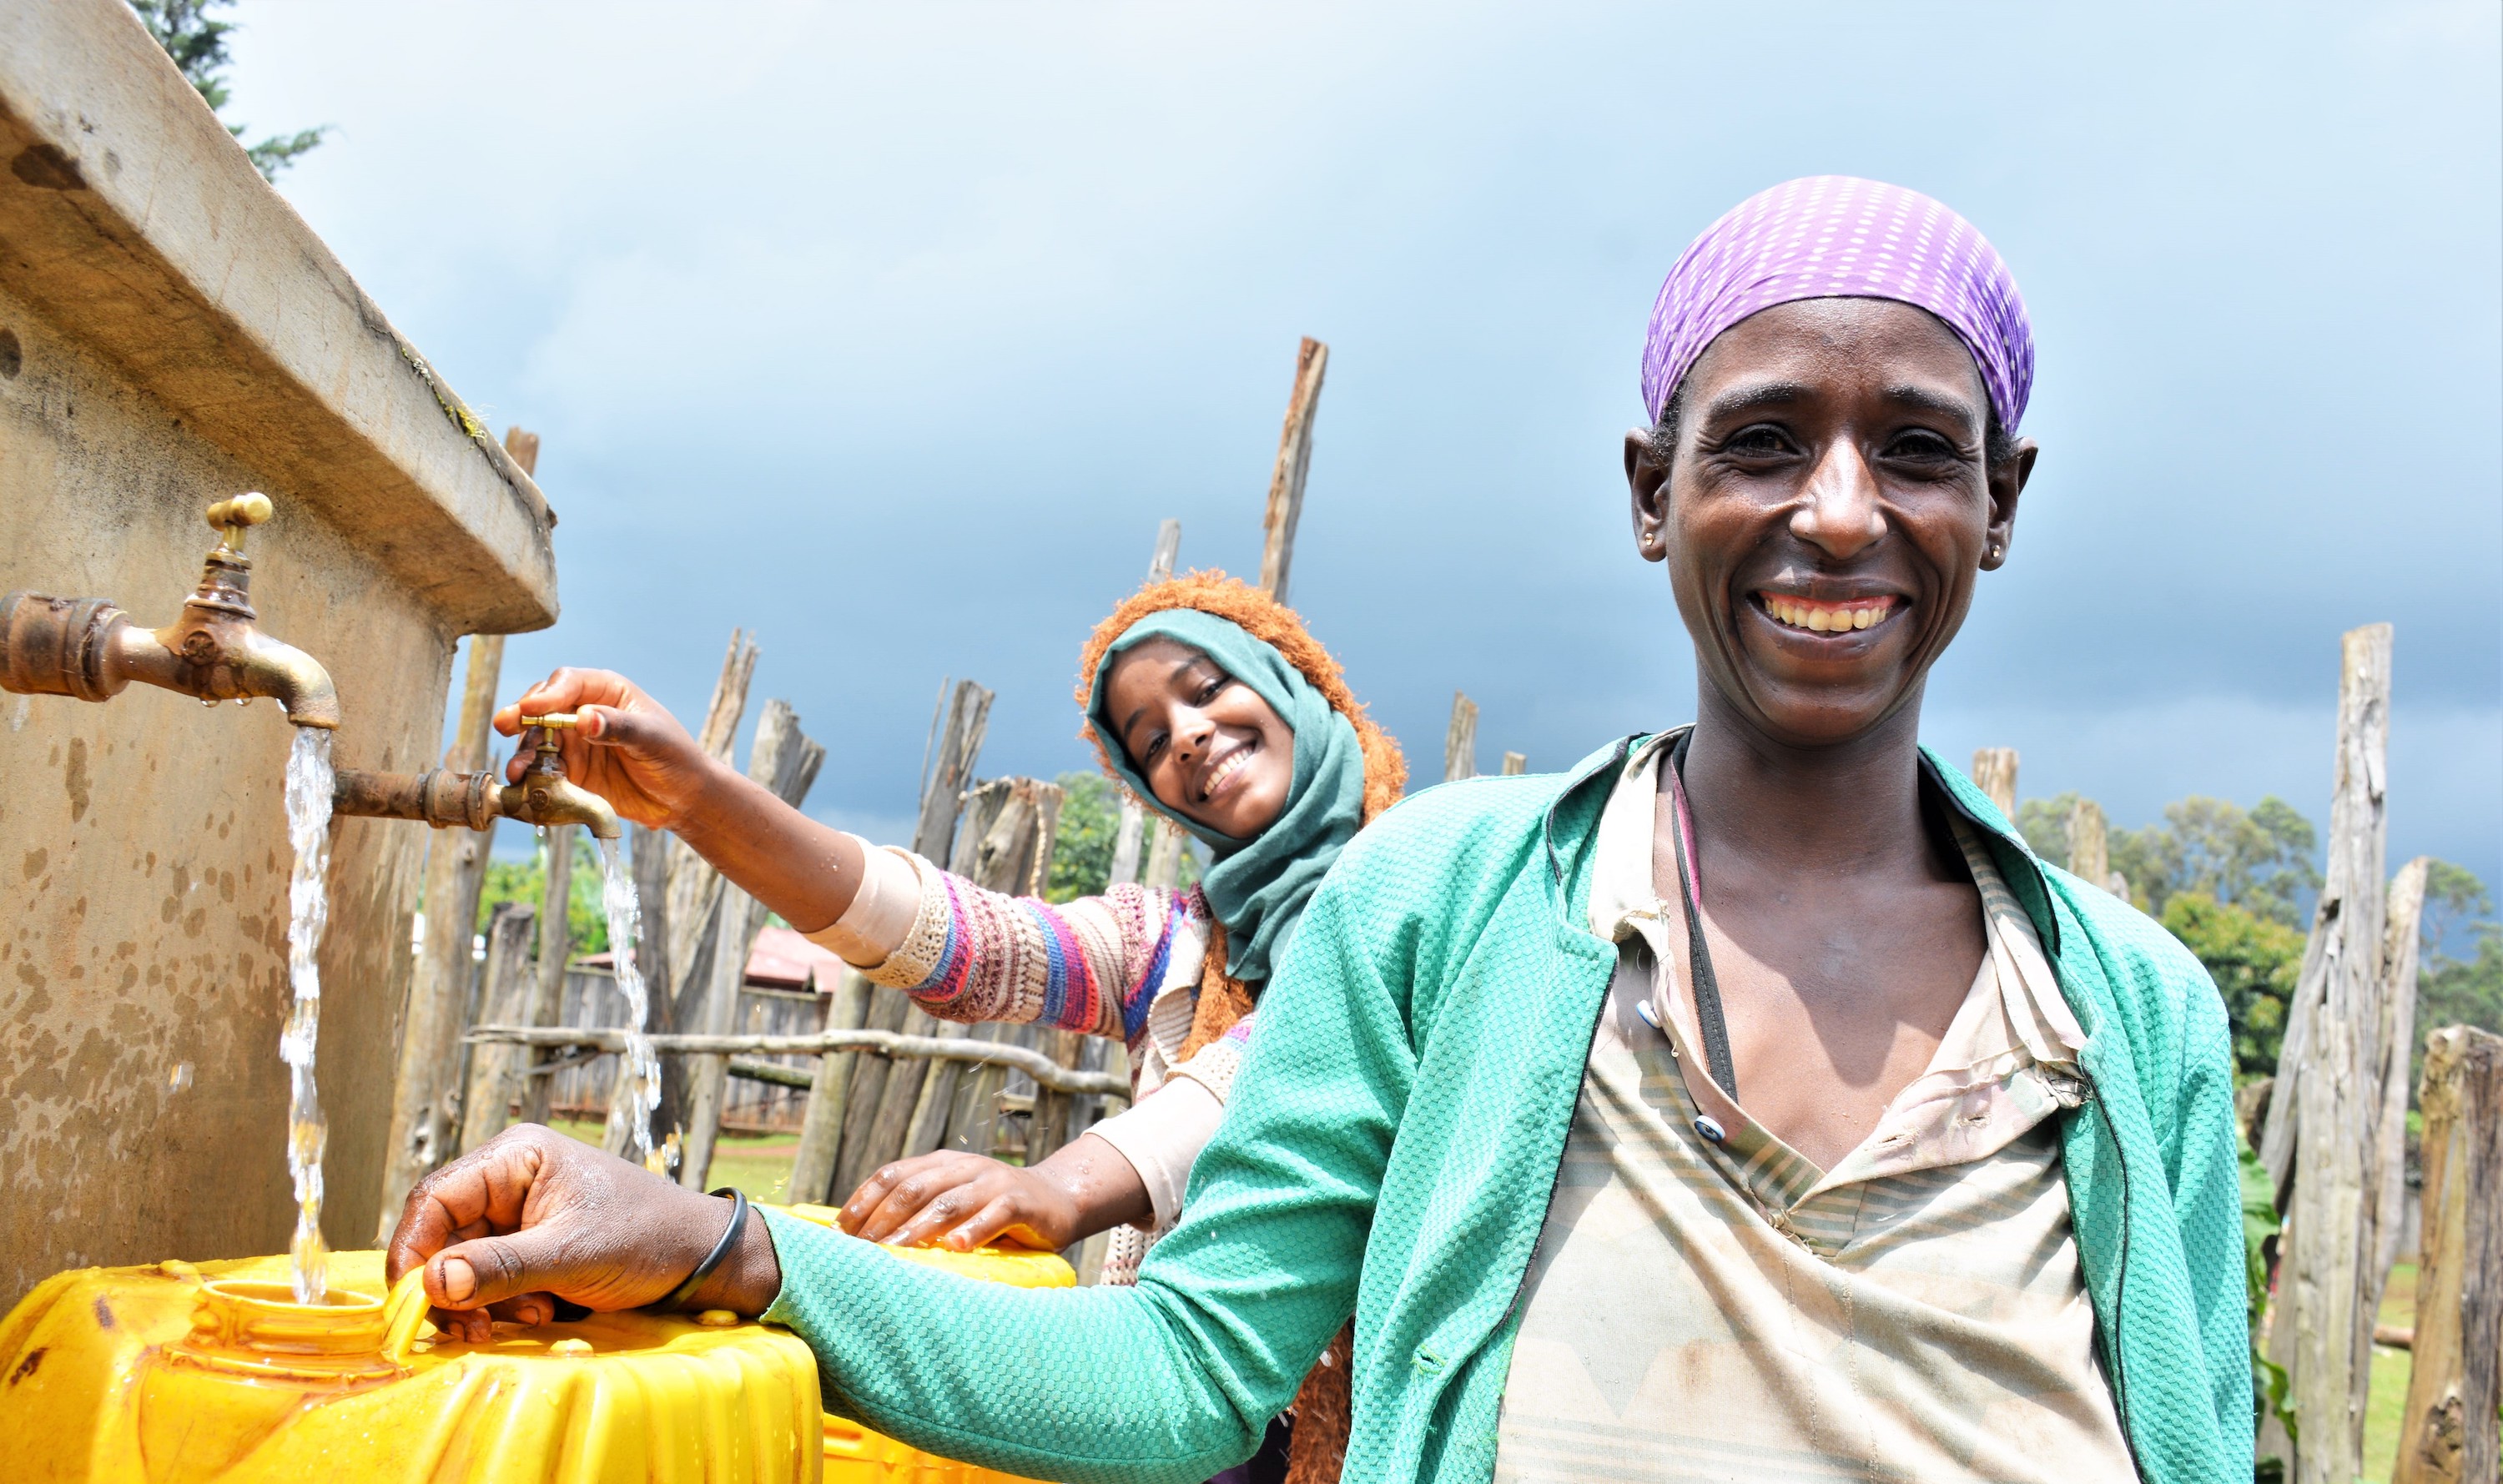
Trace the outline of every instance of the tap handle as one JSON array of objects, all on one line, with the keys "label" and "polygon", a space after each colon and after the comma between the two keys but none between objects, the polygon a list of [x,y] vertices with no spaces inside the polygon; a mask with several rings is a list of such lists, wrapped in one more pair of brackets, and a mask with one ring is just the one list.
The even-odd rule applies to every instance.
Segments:
[{"label": "tap handle", "polygon": [[273,504],[264,493],[252,491],[216,502],[207,509],[206,518],[209,524],[223,533],[222,548],[240,551],[244,530],[268,521],[273,513]]}]

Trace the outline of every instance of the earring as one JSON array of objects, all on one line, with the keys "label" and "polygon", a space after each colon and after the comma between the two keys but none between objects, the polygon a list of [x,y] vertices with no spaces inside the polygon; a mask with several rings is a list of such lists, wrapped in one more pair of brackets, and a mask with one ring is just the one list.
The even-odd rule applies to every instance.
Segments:
[{"label": "earring", "polygon": [[1994,561],[2000,559],[2002,553],[2002,544],[1996,541],[1989,543],[1987,551],[1988,558]]}]

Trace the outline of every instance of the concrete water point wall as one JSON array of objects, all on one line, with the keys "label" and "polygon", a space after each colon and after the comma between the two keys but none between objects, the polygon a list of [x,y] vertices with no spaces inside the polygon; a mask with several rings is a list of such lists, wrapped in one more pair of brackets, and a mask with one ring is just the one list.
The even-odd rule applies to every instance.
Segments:
[{"label": "concrete water point wall", "polygon": [[[259,489],[278,511],[248,542],[260,626],[326,664],[341,694],[338,765],[414,770],[432,764],[457,638],[545,626],[557,613],[549,511],[539,492],[273,190],[119,0],[0,0],[0,590],[110,598],[145,627],[173,620],[214,538],[201,511],[222,496]],[[0,694],[0,1310],[61,1266],[283,1252],[293,1220],[285,1159],[288,1079],[276,1048],[286,1006],[287,842],[281,797],[291,729],[275,702],[212,706],[137,684],[108,702]],[[369,1241],[427,829],[418,825],[352,819],[334,826],[319,1074],[329,1125],[326,1231],[345,1247]]]}]

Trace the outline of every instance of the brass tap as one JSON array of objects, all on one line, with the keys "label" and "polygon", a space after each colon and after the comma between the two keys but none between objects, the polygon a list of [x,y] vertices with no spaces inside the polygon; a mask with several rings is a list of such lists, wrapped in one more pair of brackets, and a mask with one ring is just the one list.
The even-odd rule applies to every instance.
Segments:
[{"label": "brass tap", "polygon": [[623,828],[608,802],[567,781],[557,742],[544,727],[531,727],[523,738],[536,753],[519,784],[502,784],[496,773],[434,769],[416,775],[339,769],[335,775],[333,813],[339,815],[418,820],[438,827],[461,826],[484,830],[502,817],[536,826],[584,825],[597,838],[620,839]]},{"label": "brass tap", "polygon": [[174,623],[153,631],[138,628],[113,602],[98,598],[60,598],[21,590],[0,596],[0,689],[22,694],[64,694],[90,701],[105,701],[137,680],[212,702],[261,696],[277,699],[294,725],[335,730],[342,720],[335,687],[324,667],[307,654],[259,632],[249,597],[251,559],[243,554],[245,532],[271,518],[273,506],[266,495],[251,492],[217,502],[207,512],[208,522],[222,536],[206,556],[200,583]]},{"label": "brass tap", "polygon": [[613,808],[603,798],[570,783],[566,775],[559,741],[546,726],[534,726],[524,733],[524,746],[535,747],[535,755],[519,784],[504,787],[499,800],[506,816],[538,826],[583,825],[599,839],[618,839],[623,832]]}]

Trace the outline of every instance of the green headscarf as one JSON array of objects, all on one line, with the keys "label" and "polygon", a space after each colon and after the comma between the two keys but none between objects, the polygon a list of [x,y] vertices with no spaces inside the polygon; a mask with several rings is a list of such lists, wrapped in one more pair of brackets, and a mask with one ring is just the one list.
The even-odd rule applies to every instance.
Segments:
[{"label": "green headscarf", "polygon": [[[1366,766],[1355,729],[1281,652],[1225,618],[1181,607],[1150,614],[1124,631],[1110,647],[1095,672],[1087,718],[1116,772],[1144,804],[1209,845],[1215,863],[1201,876],[1200,887],[1228,938],[1227,972],[1255,986],[1269,978],[1284,954],[1309,897],[1361,822]],[[1106,686],[1117,655],[1154,637],[1170,639],[1208,656],[1228,675],[1247,685],[1281,716],[1294,737],[1292,780],[1282,814],[1265,831],[1247,840],[1221,834],[1163,805],[1137,771],[1106,710]]]}]

